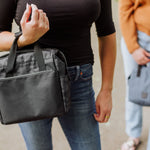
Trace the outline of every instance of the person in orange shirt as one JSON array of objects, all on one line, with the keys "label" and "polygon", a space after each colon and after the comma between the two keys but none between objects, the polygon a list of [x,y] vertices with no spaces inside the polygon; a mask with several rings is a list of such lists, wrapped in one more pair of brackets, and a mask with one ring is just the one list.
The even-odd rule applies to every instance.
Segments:
[{"label": "person in orange shirt", "polygon": [[[143,65],[149,63],[150,61],[149,56],[150,58],[150,18],[150,1],[148,0],[120,0],[119,3],[119,12],[120,24],[121,30],[123,37],[121,40],[121,47],[124,63],[126,81],[131,73],[135,67],[139,64],[139,65]],[[140,139],[142,127],[142,107],[133,103],[129,102],[128,97],[128,83],[126,82],[126,132],[129,137],[129,139],[122,146],[121,150],[135,150],[138,146],[140,143]],[[150,132],[149,134],[149,138],[147,148],[147,150],[150,150]]]}]

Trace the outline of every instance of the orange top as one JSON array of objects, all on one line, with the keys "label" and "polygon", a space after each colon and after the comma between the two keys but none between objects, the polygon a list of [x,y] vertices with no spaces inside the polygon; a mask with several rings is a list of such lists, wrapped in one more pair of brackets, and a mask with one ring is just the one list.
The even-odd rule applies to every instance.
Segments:
[{"label": "orange top", "polygon": [[149,35],[150,37],[150,0],[119,0],[119,11],[120,25],[123,37],[124,37],[127,47],[130,53],[131,53],[136,50],[136,49],[140,47],[137,41],[137,30],[141,31]]}]

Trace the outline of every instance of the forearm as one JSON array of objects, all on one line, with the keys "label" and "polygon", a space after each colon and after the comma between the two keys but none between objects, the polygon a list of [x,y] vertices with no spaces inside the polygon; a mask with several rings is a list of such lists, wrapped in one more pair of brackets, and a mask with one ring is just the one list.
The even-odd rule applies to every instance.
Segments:
[{"label": "forearm", "polygon": [[[8,51],[12,45],[13,41],[14,41],[15,37],[14,33],[6,31],[4,31],[0,33],[0,51]],[[18,40],[17,43],[19,48],[23,47],[29,44],[25,41],[23,36],[21,35]]]},{"label": "forearm", "polygon": [[101,65],[102,75],[102,83],[101,90],[109,90],[111,91],[113,87],[113,79],[114,71],[116,56],[116,34],[114,33],[112,34],[107,36],[101,37],[99,39],[99,53]]},{"label": "forearm", "polygon": [[6,31],[4,31],[0,33],[0,51],[8,51],[10,48],[13,42],[14,38],[15,38],[14,33]]}]

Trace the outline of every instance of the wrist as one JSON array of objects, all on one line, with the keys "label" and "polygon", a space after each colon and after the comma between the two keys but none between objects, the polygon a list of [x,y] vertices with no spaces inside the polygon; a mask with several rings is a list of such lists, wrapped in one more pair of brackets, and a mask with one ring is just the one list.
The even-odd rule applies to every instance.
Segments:
[{"label": "wrist", "polygon": [[28,45],[27,41],[22,34],[18,39],[17,42],[18,48],[24,47],[24,46]]},{"label": "wrist", "polygon": [[100,94],[104,95],[103,94],[106,96],[112,96],[112,90],[108,89],[101,89],[99,93]]},{"label": "wrist", "polygon": [[111,92],[113,88],[113,81],[109,82],[111,81],[107,82],[109,81],[105,82],[103,82],[101,86],[101,90],[104,91],[110,91]]},{"label": "wrist", "polygon": [[101,87],[101,91],[112,92],[112,87]]}]

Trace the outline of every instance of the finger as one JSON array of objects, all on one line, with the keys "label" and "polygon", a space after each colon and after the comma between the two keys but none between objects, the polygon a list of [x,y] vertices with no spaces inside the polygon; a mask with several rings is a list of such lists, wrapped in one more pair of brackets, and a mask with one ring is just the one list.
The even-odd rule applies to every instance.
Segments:
[{"label": "finger", "polygon": [[26,9],[22,17],[21,22],[27,22],[30,16],[31,12],[31,7],[28,3],[26,6]]},{"label": "finger", "polygon": [[147,56],[143,55],[142,57],[141,55],[141,60],[139,60],[138,64],[140,65],[144,65],[148,63],[150,61],[149,57],[148,59]]},{"label": "finger", "polygon": [[150,63],[150,59],[146,57],[145,57],[142,63],[143,63],[143,65],[148,63],[149,61]]},{"label": "finger", "polygon": [[99,120],[100,118],[100,122],[104,122],[106,114],[103,112],[101,112],[100,115]]},{"label": "finger", "polygon": [[99,121],[100,113],[100,109],[99,105],[96,105],[96,114],[94,114],[94,116],[97,122],[98,121],[99,123],[100,119]]},{"label": "finger", "polygon": [[32,13],[31,20],[34,21],[38,21],[39,17],[38,9],[36,5],[32,4],[31,5],[32,9]]},{"label": "finger", "polygon": [[100,115],[97,113],[93,115],[95,116],[94,117],[96,121],[100,122],[100,117],[99,119]]},{"label": "finger", "polygon": [[45,22],[48,28],[49,27],[50,29],[49,20],[47,16],[46,15],[45,20]]},{"label": "finger", "polygon": [[47,17],[45,12],[44,14],[43,12],[43,21],[45,22],[46,21],[46,17]]},{"label": "finger", "polygon": [[139,65],[144,65],[148,64],[144,61],[142,61],[137,64]]},{"label": "finger", "polygon": [[38,9],[39,12],[42,13],[43,13],[43,10],[42,9]]},{"label": "finger", "polygon": [[150,53],[146,51],[144,52],[145,56],[150,57]]},{"label": "finger", "polygon": [[108,122],[109,118],[110,118],[110,114],[107,114],[105,117],[105,118],[104,122]]},{"label": "finger", "polygon": [[97,122],[102,123],[100,119],[100,115],[98,114],[94,114],[94,117]]},{"label": "finger", "polygon": [[43,10],[39,10],[39,22],[45,22],[45,16],[43,12]]}]

